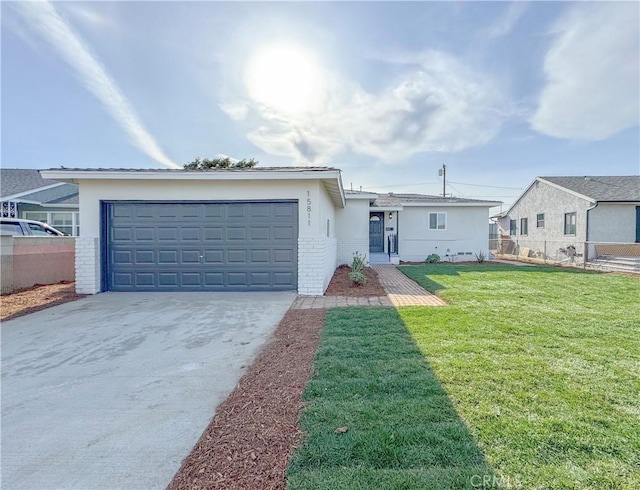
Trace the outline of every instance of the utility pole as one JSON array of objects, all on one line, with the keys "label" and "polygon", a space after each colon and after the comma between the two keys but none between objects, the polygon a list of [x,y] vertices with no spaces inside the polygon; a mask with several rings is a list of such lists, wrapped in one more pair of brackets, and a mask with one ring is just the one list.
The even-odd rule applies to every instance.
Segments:
[{"label": "utility pole", "polygon": [[443,198],[446,197],[446,166],[447,165],[443,164],[441,169],[439,169],[439,176],[443,177],[443,187],[442,196]]}]

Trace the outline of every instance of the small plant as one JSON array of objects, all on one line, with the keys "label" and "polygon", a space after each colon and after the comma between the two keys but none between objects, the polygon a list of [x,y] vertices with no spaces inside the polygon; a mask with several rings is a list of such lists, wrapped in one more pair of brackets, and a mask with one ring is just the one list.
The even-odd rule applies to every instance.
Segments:
[{"label": "small plant", "polygon": [[477,254],[475,254],[477,262],[479,263],[483,263],[484,262],[486,258],[486,254],[482,251],[481,251]]},{"label": "small plant", "polygon": [[351,271],[349,274],[349,278],[357,285],[362,285],[366,283],[366,277],[364,273],[364,269],[366,264],[365,260],[365,256],[360,254],[358,251],[353,254],[353,258],[351,266]]},{"label": "small plant", "polygon": [[365,260],[365,256],[360,254],[358,251],[353,254],[353,258],[351,266],[352,271],[356,271],[360,272],[364,270],[366,264]]},{"label": "small plant", "polygon": [[425,263],[439,263],[441,260],[440,256],[438,254],[432,253],[434,254],[430,254],[425,260]]},{"label": "small plant", "polygon": [[352,271],[349,273],[349,277],[356,286],[364,285],[366,283],[367,279],[364,273],[360,271]]}]

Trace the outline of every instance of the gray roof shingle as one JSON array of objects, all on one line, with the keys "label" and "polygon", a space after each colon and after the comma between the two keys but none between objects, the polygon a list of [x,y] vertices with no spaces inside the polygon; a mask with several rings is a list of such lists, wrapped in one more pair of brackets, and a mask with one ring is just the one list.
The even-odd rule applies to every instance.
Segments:
[{"label": "gray roof shingle", "polygon": [[[63,183],[53,180],[42,178],[38,169],[0,169],[0,185],[1,189],[0,200],[18,194],[22,194],[17,200],[31,201],[38,202],[42,204],[74,204],[78,203],[78,186],[75,184]],[[56,184],[60,184],[55,187],[49,187]]]},{"label": "gray roof shingle", "polygon": [[43,179],[37,169],[10,169],[2,168],[0,171],[0,197],[2,198],[52,185],[58,183],[56,180]]},{"label": "gray roof shingle", "polygon": [[559,177],[539,177],[539,179],[547,181],[587,197],[596,201],[640,201],[640,176],[563,176]]}]

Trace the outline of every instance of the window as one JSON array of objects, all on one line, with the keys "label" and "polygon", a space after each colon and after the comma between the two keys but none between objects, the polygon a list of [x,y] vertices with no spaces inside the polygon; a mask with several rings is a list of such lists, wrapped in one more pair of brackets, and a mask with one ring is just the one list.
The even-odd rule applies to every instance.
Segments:
[{"label": "window", "polygon": [[429,213],[429,230],[446,230],[446,213]]},{"label": "window", "polygon": [[51,212],[51,220],[49,224],[67,235],[73,235],[73,213],[69,213]]},{"label": "window", "polygon": [[32,235],[37,236],[57,236],[54,232],[50,230],[43,227],[42,225],[34,223],[28,223],[28,226],[31,231]]},{"label": "window", "polygon": [[544,228],[545,226],[545,214],[543,213],[538,213],[536,217],[536,227],[539,228]]},{"label": "window", "polygon": [[6,232],[10,233],[15,236],[16,235],[22,235],[23,233],[21,227],[18,223],[10,222],[4,222],[0,224],[0,229],[2,232]]},{"label": "window", "polygon": [[516,220],[510,220],[510,226],[509,233],[511,236],[515,236],[516,234]]},{"label": "window", "polygon": [[528,218],[521,218],[520,223],[520,234],[523,235],[528,235]]},{"label": "window", "polygon": [[576,212],[572,212],[570,213],[564,213],[564,235],[576,235]]},{"label": "window", "polygon": [[79,213],[77,212],[25,211],[24,214],[24,218],[41,222],[46,223],[61,231],[66,235],[73,236],[79,236]]}]

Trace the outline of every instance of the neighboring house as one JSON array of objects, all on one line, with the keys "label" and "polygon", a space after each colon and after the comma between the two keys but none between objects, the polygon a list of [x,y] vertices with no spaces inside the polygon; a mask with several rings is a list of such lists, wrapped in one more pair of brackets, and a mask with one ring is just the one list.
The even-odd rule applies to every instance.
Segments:
[{"label": "neighboring house", "polygon": [[47,223],[68,235],[78,236],[79,230],[78,185],[65,183],[43,178],[37,169],[8,169],[2,168],[0,172],[0,197],[2,217],[30,219]]},{"label": "neighboring house", "polygon": [[351,262],[355,252],[383,260],[423,261],[430,253],[438,253],[443,259],[474,258],[473,253],[487,252],[489,209],[500,202],[401,194],[380,194],[344,191],[340,170],[326,167],[257,167],[249,169],[208,170],[68,169],[41,171],[45,178],[79,185],[81,235],[76,241],[76,287],[80,293],[93,294],[103,291],[136,291],[295,290],[304,295],[323,295],[337,265]]},{"label": "neighboring house", "polygon": [[501,240],[499,252],[510,254],[522,253],[523,248],[530,255],[541,258],[561,261],[578,257],[587,260],[603,253],[616,255],[633,254],[638,247],[625,245],[640,241],[640,176],[571,176],[567,177],[537,177],[507,212],[494,217],[497,221]]}]

